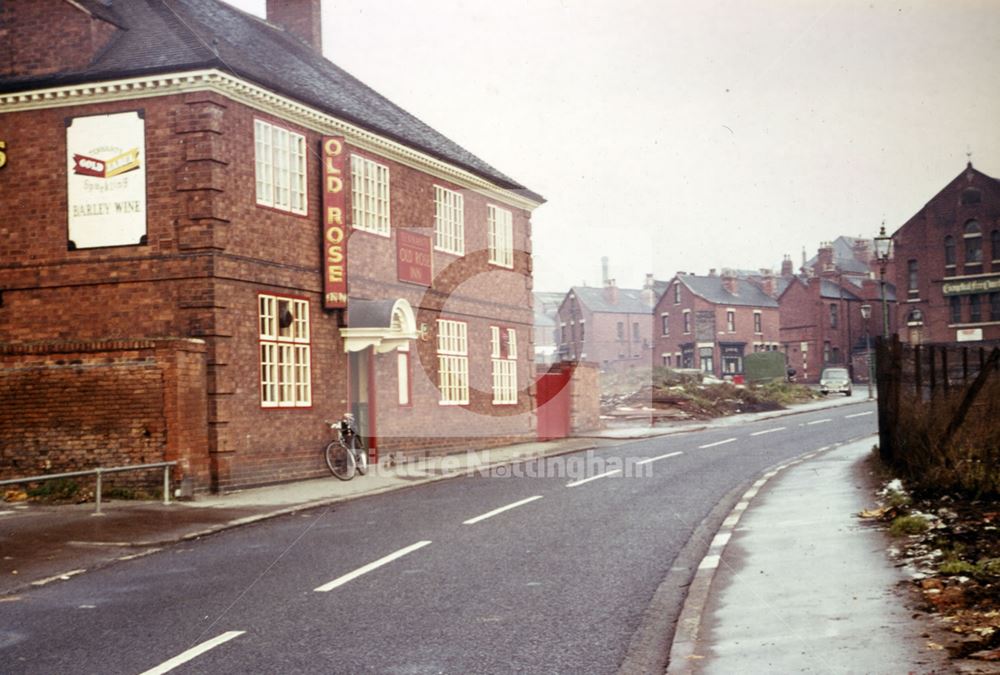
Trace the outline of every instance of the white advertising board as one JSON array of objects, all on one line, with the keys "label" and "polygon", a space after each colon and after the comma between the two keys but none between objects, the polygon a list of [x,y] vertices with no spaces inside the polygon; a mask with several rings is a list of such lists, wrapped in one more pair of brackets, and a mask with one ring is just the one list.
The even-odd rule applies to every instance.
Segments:
[{"label": "white advertising board", "polygon": [[141,244],[147,232],[146,215],[146,186],[144,120],[138,111],[74,118],[67,123],[68,231],[69,246],[76,249]]},{"label": "white advertising board", "polygon": [[983,337],[983,333],[982,328],[974,328],[970,329],[957,329],[956,340],[960,342],[982,341]]}]

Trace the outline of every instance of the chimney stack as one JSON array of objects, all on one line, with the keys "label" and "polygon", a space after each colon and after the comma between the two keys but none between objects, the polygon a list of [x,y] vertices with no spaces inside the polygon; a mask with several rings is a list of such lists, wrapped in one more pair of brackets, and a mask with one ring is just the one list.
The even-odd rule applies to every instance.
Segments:
[{"label": "chimney stack", "polygon": [[859,237],[853,241],[853,254],[855,259],[868,265],[873,258],[870,246],[870,240]]},{"label": "chimney stack", "polygon": [[738,295],[738,281],[734,271],[731,269],[723,269],[721,273],[721,281],[725,290],[732,295]]},{"label": "chimney stack", "polygon": [[773,298],[777,297],[777,286],[775,277],[772,269],[762,269],[759,271],[761,272],[759,286],[764,293]]},{"label": "chimney stack", "polygon": [[646,305],[651,309],[656,306],[655,282],[653,273],[647,273],[641,294],[641,296]]},{"label": "chimney stack", "polygon": [[604,286],[604,293],[606,301],[615,306],[618,302],[618,290],[615,279],[607,279]]},{"label": "chimney stack", "polygon": [[316,52],[322,55],[321,20],[321,0],[266,0],[266,15],[267,21],[278,26],[302,40]]},{"label": "chimney stack", "polygon": [[781,277],[789,277],[793,276],[793,264],[790,255],[785,254],[782,262],[781,271]]},{"label": "chimney stack", "polygon": [[818,250],[815,268],[815,276],[831,276],[836,274],[837,268],[834,259],[834,249],[832,243],[828,242],[822,242]]}]

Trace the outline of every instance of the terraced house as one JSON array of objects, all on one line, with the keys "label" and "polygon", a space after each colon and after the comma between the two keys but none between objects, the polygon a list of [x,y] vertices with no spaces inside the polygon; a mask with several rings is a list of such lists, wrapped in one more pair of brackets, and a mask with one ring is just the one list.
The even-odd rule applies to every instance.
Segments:
[{"label": "terraced house", "polygon": [[[719,377],[744,375],[744,356],[757,352],[779,350],[779,318],[778,305],[774,298],[759,285],[739,276],[732,270],[724,270],[718,276],[713,269],[709,275],[702,276],[680,272],[668,282],[653,311],[654,333],[653,357],[652,366],[661,365],[673,368],[695,368]],[[775,280],[772,274],[763,284],[772,292]]]},{"label": "terraced house", "polygon": [[222,490],[322,474],[326,421],[352,409],[376,453],[405,453],[487,447],[533,436],[532,391],[530,216],[544,199],[446,138],[322,57],[319,0],[269,1],[266,21],[216,0],[5,0],[0,6],[0,204],[0,406],[0,476],[177,459],[176,485],[188,491]]}]

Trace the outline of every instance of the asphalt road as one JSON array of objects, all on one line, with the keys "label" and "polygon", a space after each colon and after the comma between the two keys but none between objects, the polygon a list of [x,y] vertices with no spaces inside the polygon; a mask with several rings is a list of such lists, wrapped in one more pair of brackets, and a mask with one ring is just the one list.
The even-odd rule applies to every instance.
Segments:
[{"label": "asphalt road", "polygon": [[0,602],[0,669],[5,673],[413,673],[612,673],[617,670],[653,596],[692,533],[722,497],[785,459],[870,433],[877,429],[873,403],[865,403],[641,441],[494,470],[492,474],[439,482],[271,520],[187,543]]}]

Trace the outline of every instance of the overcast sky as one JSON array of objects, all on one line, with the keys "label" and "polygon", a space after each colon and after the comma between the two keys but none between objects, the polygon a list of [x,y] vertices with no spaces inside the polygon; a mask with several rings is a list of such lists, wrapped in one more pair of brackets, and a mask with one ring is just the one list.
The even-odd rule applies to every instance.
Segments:
[{"label": "overcast sky", "polygon": [[[874,237],[883,218],[890,232],[900,226],[964,168],[970,150],[975,167],[1000,178],[1000,2],[961,0],[911,1],[785,0],[676,2],[638,0],[323,0],[324,52],[328,58],[410,112],[548,200],[533,215],[535,290],[565,291],[570,285],[601,282],[600,257],[606,254],[619,287],[639,287],[648,271],[665,280],[679,270],[703,274],[710,268],[778,268],[785,252],[800,266],[804,247],[811,258],[820,242],[842,235]],[[263,17],[265,0],[231,0],[233,4]]]}]

